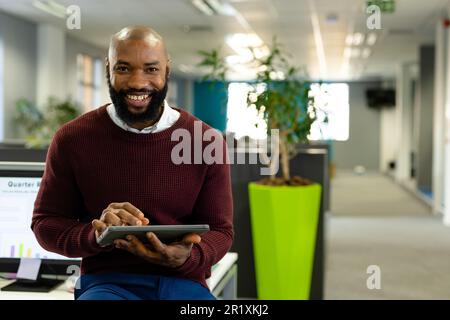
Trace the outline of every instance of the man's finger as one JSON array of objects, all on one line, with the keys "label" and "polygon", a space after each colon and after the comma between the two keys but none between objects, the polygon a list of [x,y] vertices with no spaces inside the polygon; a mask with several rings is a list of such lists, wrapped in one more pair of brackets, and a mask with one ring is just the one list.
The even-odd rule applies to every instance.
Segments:
[{"label": "man's finger", "polygon": [[119,217],[110,210],[106,211],[103,218],[104,223],[115,226],[120,226],[122,225],[122,221],[120,217]]},{"label": "man's finger", "polygon": [[96,231],[97,230],[100,233],[104,231],[107,227],[107,225],[103,222],[101,220],[95,219],[92,221],[92,225]]},{"label": "man's finger", "polygon": [[115,241],[114,239],[114,244],[116,248],[126,249],[128,247],[129,243],[128,241],[121,239],[116,239]]},{"label": "man's finger", "polygon": [[197,244],[201,242],[201,238],[198,234],[192,233],[185,235],[182,240],[182,244],[183,243],[187,245],[192,244]]},{"label": "man's finger", "polygon": [[150,250],[138,239],[134,236],[133,235],[129,235],[125,238],[128,240],[128,249],[132,252],[138,255],[149,258],[160,258],[160,255],[156,252],[154,252]]},{"label": "man's finger", "polygon": [[112,209],[111,211],[116,215],[124,222],[129,225],[142,225],[142,221],[138,218],[133,215],[124,209]]},{"label": "man's finger", "polygon": [[151,245],[153,246],[154,250],[162,254],[165,254],[166,250],[166,245],[161,242],[153,232],[148,232],[146,235]]},{"label": "man's finger", "polygon": [[[105,231],[108,226],[102,221],[98,219],[94,219],[91,223],[95,231],[94,231],[96,239]],[[102,247],[104,247],[103,244]]]},{"label": "man's finger", "polygon": [[141,221],[144,217],[144,213],[139,209],[130,203],[128,202],[125,202],[121,203],[115,203],[111,204],[111,207],[115,209],[124,209],[137,218],[141,219]]}]

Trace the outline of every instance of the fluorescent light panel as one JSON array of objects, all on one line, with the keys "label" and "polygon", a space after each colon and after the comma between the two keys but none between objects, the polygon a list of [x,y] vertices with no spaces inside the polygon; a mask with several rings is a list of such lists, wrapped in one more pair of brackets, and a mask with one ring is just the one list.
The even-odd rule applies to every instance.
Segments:
[{"label": "fluorescent light panel", "polygon": [[66,7],[52,0],[45,0],[47,1],[41,0],[33,0],[32,5],[36,8],[47,13],[57,17],[60,18],[65,18],[66,16]]},{"label": "fluorescent light panel", "polygon": [[217,0],[204,0],[214,11],[221,15],[231,16],[235,15],[235,10],[230,4],[226,3],[222,3],[221,1]]},{"label": "fluorescent light panel", "polygon": [[236,10],[230,4],[226,3],[222,3],[221,1],[217,0],[191,0],[192,4],[200,11],[204,14],[209,16],[217,14],[220,15],[230,16],[234,16],[236,14]]},{"label": "fluorescent light panel", "polygon": [[319,21],[317,16],[315,13],[311,14],[311,19],[313,27],[313,31],[316,47],[317,54],[319,63],[319,68],[321,77],[326,77],[327,73],[327,66],[325,54],[323,41],[320,29]]},{"label": "fluorescent light panel", "polygon": [[202,0],[193,0],[191,1],[194,7],[195,7],[201,12],[206,15],[210,16],[214,14],[214,13],[213,9],[209,6]]},{"label": "fluorescent light panel", "polygon": [[246,63],[252,60],[253,56],[252,51],[248,48],[253,48],[255,56],[257,59],[267,56],[269,53],[269,49],[258,35],[254,33],[239,33],[226,36],[225,40],[229,47],[233,49],[239,57],[238,59],[236,56],[230,56],[229,62],[231,63],[231,61],[235,62],[238,60],[242,63]]}]

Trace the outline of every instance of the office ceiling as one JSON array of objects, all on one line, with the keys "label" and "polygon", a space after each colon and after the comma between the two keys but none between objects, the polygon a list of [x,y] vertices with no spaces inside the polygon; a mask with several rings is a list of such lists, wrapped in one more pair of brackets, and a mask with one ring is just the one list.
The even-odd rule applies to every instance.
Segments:
[{"label": "office ceiling", "polygon": [[[382,30],[375,30],[377,41],[370,49],[369,58],[357,57],[346,58],[346,43],[347,35],[359,32],[367,36],[370,31],[366,26],[366,21],[369,15],[365,11],[365,0],[221,0],[230,3],[238,12],[238,16],[208,16],[203,14],[194,7],[189,0],[57,0],[65,6],[77,4],[81,10],[81,30],[66,30],[72,36],[106,49],[110,35],[124,26],[140,24],[152,26],[165,37],[174,64],[175,72],[189,76],[200,74],[195,66],[199,59],[196,50],[215,48],[221,46],[226,54],[232,54],[233,50],[225,44],[225,38],[228,34],[255,32],[266,44],[270,44],[274,35],[292,54],[292,58],[297,65],[305,66],[312,77],[336,80],[391,78],[395,75],[396,66],[403,61],[417,61],[418,45],[433,43],[436,22],[444,13],[447,0],[396,0],[396,12],[391,14],[382,14],[381,18]],[[65,28],[65,20],[59,19],[37,9],[31,5],[32,0],[0,0],[0,10],[19,16],[31,21],[55,24]],[[362,53],[364,48],[369,47],[364,41],[364,45],[354,46]],[[323,42],[323,52],[319,43]],[[348,68],[344,67],[348,60]]]}]

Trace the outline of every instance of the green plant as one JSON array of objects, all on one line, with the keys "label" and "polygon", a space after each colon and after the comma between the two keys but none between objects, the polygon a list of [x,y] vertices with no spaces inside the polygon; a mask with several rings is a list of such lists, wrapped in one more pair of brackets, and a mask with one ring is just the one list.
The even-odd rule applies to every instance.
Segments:
[{"label": "green plant", "polygon": [[[299,79],[305,74],[300,75],[301,69],[292,65],[288,60],[289,56],[278,42],[274,39],[268,55],[259,59],[254,56],[253,63],[258,71],[253,88],[248,95],[248,104],[255,106],[258,111],[262,112],[267,123],[268,137],[273,129],[279,130],[279,150],[282,174],[282,179],[277,179],[274,175],[264,180],[264,184],[280,184],[297,185],[310,184],[307,180],[296,177],[291,178],[289,160],[298,153],[298,147],[300,143],[307,143],[312,124],[316,121],[317,108],[314,102],[314,97],[310,95],[311,82]],[[263,84],[264,90],[258,92],[257,86]],[[273,157],[270,165],[274,165],[274,161],[278,161],[278,157]]]},{"label": "green plant", "polygon": [[201,67],[209,69],[202,78],[202,81],[225,81],[226,74],[228,70],[227,64],[224,59],[220,54],[219,49],[214,49],[210,51],[200,50],[197,53],[201,56],[201,61],[197,65]]},{"label": "green plant", "polygon": [[[253,53],[253,59],[248,64],[256,71],[256,80],[251,83],[253,88],[248,94],[247,101],[249,106],[255,106],[258,112],[262,113],[267,123],[267,129],[269,138],[272,129],[280,130],[278,144],[279,156],[273,155],[269,166],[276,167],[277,163],[281,161],[282,178],[276,178],[275,174],[268,179],[263,179],[262,183],[276,185],[299,185],[310,184],[308,180],[297,177],[291,177],[289,161],[298,153],[298,147],[300,143],[307,143],[312,124],[317,120],[316,113],[318,109],[314,102],[314,97],[310,95],[311,82],[300,79],[305,76],[307,72],[302,72],[301,68],[294,66],[289,62],[289,55],[274,37],[271,48],[266,56],[258,58],[256,53],[259,48],[249,48]],[[208,51],[200,51],[199,53],[203,58],[199,66],[210,68],[209,72],[202,78],[208,80],[224,80],[228,68],[224,58],[220,54],[218,49]],[[259,89],[262,84],[263,90]]]},{"label": "green plant", "polygon": [[43,148],[48,147],[54,134],[62,125],[78,116],[80,108],[73,102],[70,99],[62,101],[54,97],[49,97],[47,107],[42,111],[34,104],[25,99],[18,100],[16,106],[17,115],[15,119],[16,123],[24,128],[27,134],[25,138],[27,148]]}]

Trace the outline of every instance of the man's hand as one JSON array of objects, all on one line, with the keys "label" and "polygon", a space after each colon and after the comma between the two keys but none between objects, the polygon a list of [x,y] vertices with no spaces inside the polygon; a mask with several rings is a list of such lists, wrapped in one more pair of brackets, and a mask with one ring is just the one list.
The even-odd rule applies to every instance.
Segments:
[{"label": "man's hand", "polygon": [[201,236],[192,233],[184,236],[180,242],[175,242],[167,245],[161,242],[154,233],[150,232],[146,234],[151,246],[145,245],[133,235],[128,235],[126,240],[122,239],[118,239],[114,241],[116,247],[127,251],[143,258],[148,262],[174,268],[181,266],[189,258],[193,244],[201,243]]},{"label": "man's hand", "polygon": [[105,209],[103,211],[100,219],[95,219],[91,222],[95,230],[96,238],[98,238],[101,234],[107,227],[112,226],[119,226],[128,225],[132,226],[149,225],[149,219],[145,218],[143,213],[138,208],[127,202],[122,203],[112,203]]}]

